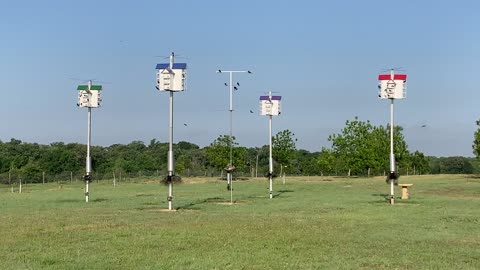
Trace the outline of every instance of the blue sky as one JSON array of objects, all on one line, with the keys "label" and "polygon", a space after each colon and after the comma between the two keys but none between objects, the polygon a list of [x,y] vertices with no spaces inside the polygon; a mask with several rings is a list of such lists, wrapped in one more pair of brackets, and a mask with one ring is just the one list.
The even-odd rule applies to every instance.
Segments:
[{"label": "blue sky", "polygon": [[377,99],[377,76],[384,68],[403,67],[408,75],[407,99],[395,102],[395,123],[404,127],[404,134],[411,151],[418,150],[428,155],[445,156],[461,155],[472,156],[471,146],[480,108],[480,94],[476,86],[480,70],[480,36],[478,32],[480,4],[476,1],[266,1],[89,1],[19,1],[0,1],[0,79],[4,101],[0,109],[0,140],[7,141],[14,138],[29,142],[49,143],[57,141],[86,143],[86,109],[77,108],[76,79],[95,79],[104,82],[103,107],[93,110],[92,144],[108,145],[139,140],[147,142],[154,138],[164,142],[168,141],[168,93],[155,90],[155,64],[166,61],[158,56],[168,56],[173,50],[178,55],[186,56],[188,65],[188,91],[175,94],[175,141],[186,140],[204,147],[229,130],[227,74],[215,74],[216,69],[246,69],[254,71],[252,75],[240,74],[233,79],[242,85],[234,96],[234,134],[241,145],[260,146],[268,143],[268,118],[258,115],[258,97],[271,90],[282,96],[283,115],[274,118],[274,133],[284,129],[292,130],[298,139],[297,147],[313,151],[330,146],[328,135],[340,132],[346,121],[358,117],[379,126],[389,122],[389,101]]}]

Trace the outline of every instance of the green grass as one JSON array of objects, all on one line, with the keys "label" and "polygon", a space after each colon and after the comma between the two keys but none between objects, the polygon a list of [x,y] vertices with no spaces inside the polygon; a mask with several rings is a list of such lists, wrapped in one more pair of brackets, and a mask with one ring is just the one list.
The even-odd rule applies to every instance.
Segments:
[{"label": "green grass", "polygon": [[[214,180],[189,181],[174,187],[174,206],[177,212],[165,212],[167,188],[157,183],[121,183],[115,188],[108,183],[91,184],[91,202],[85,204],[82,183],[66,184],[60,189],[57,184],[29,184],[22,194],[12,193],[8,187],[0,187],[0,269],[480,269],[480,179],[462,176],[402,176],[401,183],[413,183],[409,200],[396,199],[396,205],[390,206],[385,198],[390,189],[381,178],[352,178],[310,177],[288,178],[284,186],[280,179],[274,182],[275,199],[268,199],[268,182],[263,180],[235,181],[234,186],[234,205],[220,204],[230,199],[225,182]],[[401,196],[400,188],[396,188],[396,195]]]}]

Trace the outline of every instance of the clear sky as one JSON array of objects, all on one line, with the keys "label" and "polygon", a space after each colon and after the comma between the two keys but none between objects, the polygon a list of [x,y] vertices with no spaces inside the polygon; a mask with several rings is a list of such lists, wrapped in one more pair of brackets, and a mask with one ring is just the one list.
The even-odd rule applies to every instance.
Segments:
[{"label": "clear sky", "polygon": [[242,85],[234,95],[234,134],[241,146],[260,146],[268,143],[268,117],[258,115],[258,97],[270,89],[283,97],[282,115],[273,118],[274,133],[286,129],[292,130],[298,139],[297,147],[312,151],[331,146],[327,139],[328,135],[340,132],[346,121],[357,116],[376,125],[389,123],[389,101],[377,99],[377,76],[386,68],[403,67],[408,76],[407,99],[395,102],[395,123],[404,127],[404,135],[411,151],[418,150],[434,156],[472,155],[471,145],[480,111],[480,94],[477,84],[480,78],[480,1],[368,1],[293,1],[227,0],[197,1],[136,1],[0,0],[0,82],[4,99],[0,108],[0,140],[7,141],[13,138],[28,142],[49,143],[58,141],[86,143],[87,111],[76,106],[78,79],[96,79],[104,84],[103,107],[93,110],[92,144],[108,145],[139,140],[147,143],[154,138],[163,142],[168,142],[168,93],[155,90],[155,64],[167,61],[158,56],[167,56],[172,52],[189,58],[176,60],[188,63],[188,91],[175,94],[175,141],[186,140],[204,147],[229,130],[227,74],[215,74],[216,69],[250,69],[254,74],[239,74],[233,78]]}]

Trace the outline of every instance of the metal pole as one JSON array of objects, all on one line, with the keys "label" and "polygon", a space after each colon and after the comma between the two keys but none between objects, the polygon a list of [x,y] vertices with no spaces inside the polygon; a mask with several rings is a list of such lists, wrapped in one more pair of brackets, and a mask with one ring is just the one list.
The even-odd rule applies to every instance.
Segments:
[{"label": "metal pole", "polygon": [[[272,112],[270,112],[269,119],[269,196],[271,200],[273,197],[273,171],[273,166],[272,147]],[[272,94],[270,90],[269,92],[269,99],[271,103],[272,101]],[[272,111],[273,109],[273,104],[271,109]]]},{"label": "metal pole", "polygon": [[[229,97],[230,125],[230,137],[229,144],[230,142],[229,167],[233,166],[233,72],[230,72],[229,75],[229,91],[230,95]],[[227,171],[227,187],[231,192],[233,188],[233,172],[229,172],[231,170]]]},{"label": "metal pole", "polygon": [[[394,97],[390,98],[391,102],[390,107],[390,178],[392,178],[395,174],[395,165],[394,146]],[[390,204],[394,204],[394,179],[391,179],[390,180]],[[391,80],[394,80],[394,70],[392,69],[390,74]]]},{"label": "metal pole", "polygon": [[271,200],[273,197],[273,167],[272,148],[272,115],[269,115],[269,195]]},{"label": "metal pole", "polygon": [[[89,186],[91,171],[91,158],[90,154],[91,136],[91,107],[88,107],[87,120],[87,147],[86,168],[86,181],[85,196],[86,202],[89,202]],[[89,84],[91,83],[90,81]]]},{"label": "metal pole", "polygon": [[[394,127],[394,101],[395,100],[391,99],[390,114],[391,114],[390,125],[390,168],[391,176],[395,171],[395,166],[394,145],[393,137]],[[393,204],[394,202],[394,179],[390,179],[390,203]]]},{"label": "metal pole", "polygon": [[173,145],[173,91],[170,91],[170,99],[169,97],[170,102],[169,111],[170,109],[169,130],[169,140],[168,161],[168,172],[169,188],[168,199],[167,197],[168,203],[168,209],[172,211],[173,190],[173,186],[174,166]]},{"label": "metal pole", "polygon": [[255,178],[258,178],[258,165],[259,157],[259,153],[257,152],[256,160],[255,173]]},{"label": "metal pole", "polygon": [[[230,133],[229,137],[230,151],[229,163],[227,166],[227,189],[231,191],[231,197],[233,196],[232,194],[233,186],[232,188],[233,182],[233,168],[234,170],[233,161],[233,88],[234,90],[233,81],[233,73],[252,73],[249,71],[226,71],[218,70],[217,73],[229,73],[229,95],[230,93],[229,100],[230,122]],[[232,198],[231,201],[233,201]]]}]

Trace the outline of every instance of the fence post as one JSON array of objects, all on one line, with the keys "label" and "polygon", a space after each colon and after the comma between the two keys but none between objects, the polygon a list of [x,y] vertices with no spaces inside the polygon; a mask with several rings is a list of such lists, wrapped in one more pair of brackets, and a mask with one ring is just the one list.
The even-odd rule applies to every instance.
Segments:
[{"label": "fence post", "polygon": [[45,172],[43,172],[42,175],[42,184],[45,184]]},{"label": "fence post", "polygon": [[113,184],[114,188],[116,185],[116,181],[115,172],[113,172]]}]

